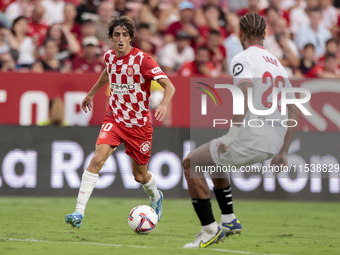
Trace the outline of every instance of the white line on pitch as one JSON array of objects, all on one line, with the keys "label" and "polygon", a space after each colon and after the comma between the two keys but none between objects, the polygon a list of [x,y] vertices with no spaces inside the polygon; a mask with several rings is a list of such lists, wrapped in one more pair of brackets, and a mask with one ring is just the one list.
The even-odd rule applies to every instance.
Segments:
[{"label": "white line on pitch", "polygon": [[[89,242],[63,242],[55,241],[37,240],[32,238],[28,239],[22,239],[10,238],[0,237],[0,240],[10,241],[25,242],[43,243],[60,244],[81,244],[94,245],[103,246],[120,247],[141,248],[156,248],[158,247],[148,246],[138,246],[132,245],[112,244],[97,243]],[[211,250],[229,253],[235,253],[253,255],[288,255],[290,254],[264,253],[257,253],[244,251],[240,251],[223,249],[208,249],[206,250]],[[162,247],[164,248],[177,249],[181,249],[183,248],[166,247]]]},{"label": "white line on pitch", "polygon": [[111,244],[96,243],[90,242],[63,242],[55,241],[37,240],[32,238],[28,239],[24,239],[6,238],[2,237],[0,240],[12,241],[23,242],[28,242],[41,243],[66,244],[85,244],[92,245],[105,246],[122,247],[141,248],[155,248],[157,247],[145,246],[139,246],[129,245]]},{"label": "white line on pitch", "polygon": [[224,252],[235,253],[243,254],[256,255],[288,255],[290,254],[285,254],[269,253],[258,253],[243,251],[228,250],[226,249],[210,249],[212,250]]}]

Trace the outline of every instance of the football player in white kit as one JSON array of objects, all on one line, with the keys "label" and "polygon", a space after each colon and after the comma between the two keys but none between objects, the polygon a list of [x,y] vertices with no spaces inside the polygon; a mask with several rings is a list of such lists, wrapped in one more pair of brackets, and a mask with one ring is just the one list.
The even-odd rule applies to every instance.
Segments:
[{"label": "football player in white kit", "polygon": [[[240,19],[240,40],[244,50],[232,59],[231,65],[233,73],[234,85],[243,91],[244,99],[244,115],[234,115],[232,120],[233,124],[227,134],[202,145],[190,153],[182,162],[193,206],[200,221],[202,228],[194,241],[185,245],[184,248],[203,248],[223,240],[226,236],[240,233],[242,229],[240,222],[236,217],[233,211],[232,195],[229,178],[215,178],[211,176],[214,186],[214,192],[221,211],[221,220],[219,224],[215,221],[211,206],[209,189],[202,172],[199,178],[193,178],[190,173],[194,173],[195,166],[208,166],[214,165],[239,167],[254,164],[272,158],[271,164],[278,166],[287,166],[287,153],[295,132],[295,126],[299,114],[298,109],[294,104],[287,105],[288,115],[282,115],[280,111],[281,106],[277,105],[275,112],[266,116],[258,116],[249,111],[247,103],[248,97],[252,97],[254,108],[258,110],[268,110],[271,106],[273,86],[277,87],[279,93],[283,87],[291,87],[286,71],[276,57],[263,48],[263,43],[266,25],[263,17],[256,13],[248,13]],[[252,128],[247,124],[250,119],[261,119],[264,124],[259,128]],[[252,95],[247,95],[248,88],[252,88]],[[284,126],[280,122],[285,119],[289,119]],[[276,119],[271,121],[268,119]]]}]

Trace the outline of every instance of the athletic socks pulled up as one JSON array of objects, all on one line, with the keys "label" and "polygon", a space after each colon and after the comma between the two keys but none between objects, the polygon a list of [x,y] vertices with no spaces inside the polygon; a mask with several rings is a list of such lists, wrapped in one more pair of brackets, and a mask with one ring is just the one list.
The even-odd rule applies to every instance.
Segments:
[{"label": "athletic socks pulled up", "polygon": [[153,203],[157,202],[160,198],[160,195],[158,190],[157,187],[156,183],[155,178],[152,172],[148,172],[151,174],[151,178],[150,179],[147,183],[143,184],[142,185],[145,191],[149,196],[152,203]]},{"label": "athletic socks pulled up", "polygon": [[223,189],[214,189],[214,192],[218,203],[221,210],[221,221],[224,222],[230,222],[236,218],[235,214],[234,216],[233,208],[232,195],[231,187],[229,184],[229,186]]},{"label": "athletic socks pulled up", "polygon": [[98,179],[98,174],[94,174],[89,172],[85,170],[82,176],[82,180],[77,200],[76,211],[81,213],[83,217],[84,216],[84,212],[86,207],[86,205],[90,197]]},{"label": "athletic socks pulled up", "polygon": [[217,224],[214,218],[212,210],[210,198],[208,199],[197,199],[195,198],[191,200],[195,211],[200,221],[202,226],[202,230],[208,233],[215,233],[217,229]]}]

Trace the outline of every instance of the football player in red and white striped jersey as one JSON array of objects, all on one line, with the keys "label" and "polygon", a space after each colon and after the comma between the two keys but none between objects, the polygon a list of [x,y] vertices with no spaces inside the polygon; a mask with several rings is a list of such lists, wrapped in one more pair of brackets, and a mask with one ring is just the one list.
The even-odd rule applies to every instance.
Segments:
[{"label": "football player in red and white striped jersey", "polygon": [[150,198],[150,205],[157,213],[160,220],[162,213],[162,192],[157,189],[155,178],[152,173],[148,171],[147,166],[150,156],[152,141],[152,129],[148,107],[151,81],[156,80],[164,89],[164,98],[156,109],[155,116],[157,120],[163,121],[166,116],[169,104],[175,92],[174,86],[165,74],[150,56],[138,49],[130,46],[135,34],[135,25],[133,20],[125,15],[112,19],[108,26],[108,34],[114,45],[114,49],[107,51],[104,56],[106,66],[99,78],[82,102],[82,109],[86,112],[92,110],[92,101],[94,96],[105,84],[110,83],[110,96],[108,109],[100,132],[97,140],[95,153],[88,167],[83,174],[75,212],[66,216],[65,221],[75,227],[80,227],[87,202],[94,188],[98,178],[98,173],[107,159],[120,143],[124,142],[126,152],[131,158],[132,170],[135,180],[141,183],[144,189]]}]

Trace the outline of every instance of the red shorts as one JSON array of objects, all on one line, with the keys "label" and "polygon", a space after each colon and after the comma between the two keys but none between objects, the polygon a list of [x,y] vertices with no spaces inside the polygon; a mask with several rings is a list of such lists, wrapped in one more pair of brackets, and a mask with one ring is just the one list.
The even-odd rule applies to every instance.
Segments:
[{"label": "red shorts", "polygon": [[125,153],[134,159],[138,164],[145,165],[147,164],[150,158],[151,149],[152,143],[152,135],[153,129],[150,123],[142,127],[137,127],[129,128],[124,126],[124,124],[116,123],[114,119],[110,118],[105,118],[99,134],[97,140],[96,145],[103,144],[107,144],[116,147],[123,142],[126,149]]}]

